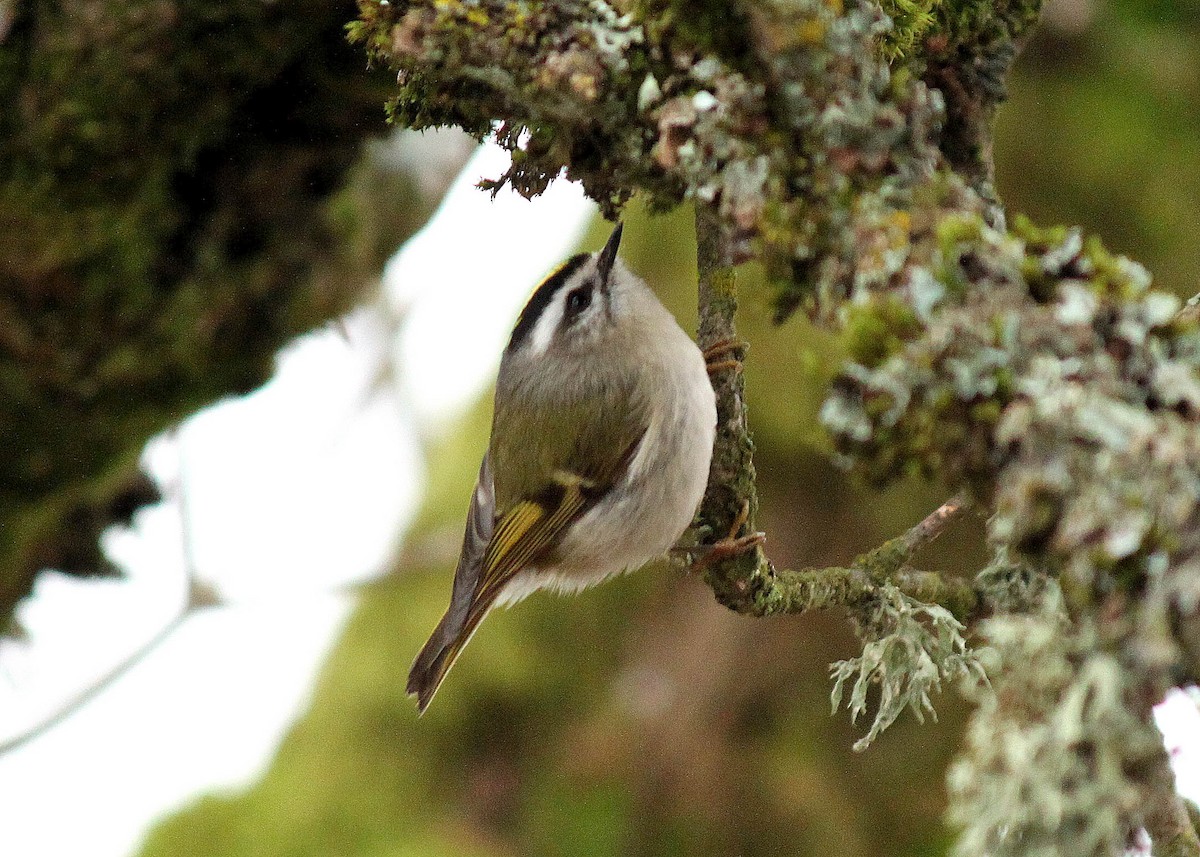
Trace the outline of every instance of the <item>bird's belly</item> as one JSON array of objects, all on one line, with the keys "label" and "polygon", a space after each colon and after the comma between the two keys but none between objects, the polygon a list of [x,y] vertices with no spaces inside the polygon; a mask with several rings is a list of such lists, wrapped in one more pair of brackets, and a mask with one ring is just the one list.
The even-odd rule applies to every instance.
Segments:
[{"label": "bird's belly", "polygon": [[658,394],[664,398],[622,480],[572,526],[554,551],[540,566],[518,572],[499,595],[497,604],[513,604],[539,588],[573,593],[622,572],[635,569],[666,552],[688,527],[703,496],[707,482],[716,426],[716,407],[704,362],[697,350],[690,364],[673,366],[680,374]]},{"label": "bird's belly", "polygon": [[650,426],[622,482],[574,525],[556,551],[556,569],[559,587],[582,588],[617,573],[635,568],[667,551],[690,524],[707,485],[715,428],[715,409],[707,383],[689,400],[681,394],[674,407],[663,408],[661,423]]},{"label": "bird's belly", "polygon": [[577,592],[623,572],[633,570],[665,553],[675,543],[691,522],[705,489],[712,444],[711,431],[707,439],[699,438],[701,448],[675,450],[675,456],[660,455],[646,464],[665,472],[649,473],[656,490],[629,491],[624,485],[583,515],[559,545],[547,567],[530,568],[518,573],[505,587],[497,601],[497,605],[512,605],[538,589],[547,589],[566,594]]}]

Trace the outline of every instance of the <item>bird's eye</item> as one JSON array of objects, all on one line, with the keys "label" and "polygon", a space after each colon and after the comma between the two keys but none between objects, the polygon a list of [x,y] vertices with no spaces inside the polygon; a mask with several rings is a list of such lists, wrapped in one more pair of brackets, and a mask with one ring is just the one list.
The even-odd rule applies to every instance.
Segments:
[{"label": "bird's eye", "polygon": [[567,295],[566,302],[566,312],[568,316],[572,318],[576,317],[586,309],[590,304],[592,300],[592,287],[589,285],[576,288]]}]

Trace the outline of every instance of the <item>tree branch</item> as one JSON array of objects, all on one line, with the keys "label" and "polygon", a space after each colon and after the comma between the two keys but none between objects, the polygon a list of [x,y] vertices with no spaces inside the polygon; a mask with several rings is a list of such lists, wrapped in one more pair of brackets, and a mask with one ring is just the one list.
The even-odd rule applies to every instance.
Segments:
[{"label": "tree branch", "polygon": [[[799,570],[775,570],[759,544],[742,553],[710,562],[704,568],[704,578],[719,602],[735,612],[760,616],[795,613],[838,606],[861,606],[875,597],[878,587],[888,582],[919,601],[940,604],[961,620],[973,613],[981,601],[972,586],[964,581],[906,567],[913,555],[934,539],[965,509],[965,499],[960,495],[942,505],[909,531],[858,557],[849,567],[807,568]],[[743,376],[732,366],[712,375],[717,402],[718,426],[708,486],[696,527],[702,543],[713,544],[727,535],[733,537],[756,531],[758,504],[752,442],[749,432]],[[720,225],[717,216],[705,206],[696,206],[699,323],[698,342],[704,351],[720,343],[737,341],[735,318],[737,308],[736,271],[721,254]]]},{"label": "tree branch", "polygon": [[981,603],[981,597],[972,584],[963,580],[909,567],[909,563],[914,554],[938,536],[947,524],[960,514],[966,506],[956,498],[944,504],[907,532],[856,558],[849,567],[810,568],[774,571],[772,585],[762,594],[754,612],[760,615],[795,613],[838,606],[852,607],[863,606],[876,596],[880,586],[889,584],[918,601],[942,606],[962,622],[973,616]]},{"label": "tree branch", "polygon": [[1152,841],[1152,854],[1156,857],[1200,857],[1200,840],[1183,799],[1176,791],[1174,774],[1170,766],[1166,751],[1154,754],[1147,784],[1146,812],[1144,826]]},{"label": "tree branch", "polygon": [[[727,535],[732,537],[755,531],[758,503],[752,441],[749,434],[742,373],[734,366],[711,375],[717,402],[717,431],[707,490],[698,515],[697,530],[703,542],[714,543]],[[715,214],[705,206],[696,206],[699,323],[698,342],[704,351],[720,343],[738,342],[734,317],[737,309],[736,272],[722,257],[719,223]],[[759,594],[773,585],[773,570],[760,545],[755,545],[751,550],[707,564],[704,577],[720,603],[738,612],[755,612],[748,608],[759,600]]]}]

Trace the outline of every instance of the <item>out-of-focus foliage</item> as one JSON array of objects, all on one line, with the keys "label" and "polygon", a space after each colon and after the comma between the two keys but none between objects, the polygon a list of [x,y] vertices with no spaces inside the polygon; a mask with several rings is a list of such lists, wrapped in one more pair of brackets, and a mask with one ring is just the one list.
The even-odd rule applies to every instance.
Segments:
[{"label": "out-of-focus foliage", "polygon": [[[841,617],[815,615],[766,621],[738,618],[714,606],[709,591],[670,572],[645,572],[572,599],[537,598],[488,620],[426,716],[418,721],[402,690],[410,659],[444,606],[453,562],[435,568],[401,567],[396,580],[366,598],[322,678],[310,711],[297,723],[262,782],[240,795],[205,799],[157,828],[145,857],[440,854],[554,855],[723,854],[933,855],[948,852],[942,774],[960,738],[961,712],[950,697],[936,700],[942,722],[920,726],[904,715],[862,755],[848,752],[857,735],[844,716],[829,719],[827,665],[860,652]],[[1172,291],[1194,291],[1197,248],[1188,232],[1200,219],[1195,163],[1200,132],[1200,14],[1182,5],[1050,0],[1046,23],[1012,78],[1013,101],[1001,110],[997,146],[999,193],[1010,207],[1044,221],[1077,222],[1148,266]],[[900,481],[882,495],[868,492],[831,467],[817,416],[829,380],[845,357],[831,339],[799,319],[774,329],[757,269],[746,270],[742,331],[751,344],[746,371],[770,553],[781,566],[840,563],[909,525],[945,497],[937,486]],[[968,737],[974,766],[957,766],[953,783],[961,806],[1012,806],[997,789],[1005,781],[1046,789],[1045,781],[1013,779],[993,741],[1024,742],[1047,757],[1054,789],[1065,781],[1089,785],[1057,804],[1090,837],[1131,799],[1119,780],[1099,778],[1063,749],[1078,733],[1040,729],[1015,716],[1025,698],[1076,701],[1071,724],[1094,730],[1100,760],[1119,762],[1145,738],[1112,694],[1121,672],[1091,646],[1093,628],[1047,639],[1044,616],[993,625],[989,630],[1002,657],[1048,667],[1019,673],[1007,693],[985,704]],[[628,254],[683,320],[692,317],[694,272],[686,215],[629,224]],[[487,431],[485,405],[438,451],[422,531],[454,540]],[[880,362],[904,340],[883,338],[903,320],[887,309],[852,319],[843,343],[861,363]],[[924,559],[928,565],[963,571],[985,565],[977,522],[949,532]],[[1008,587],[1010,604],[1029,597],[1029,570],[1016,561],[993,565],[990,588]],[[979,834],[993,818],[957,818]],[[1027,837],[1045,833],[1037,818],[1028,818]]]},{"label": "out-of-focus foliage", "polygon": [[1153,274],[1156,285],[1186,298],[1199,291],[1200,247],[1196,232],[1200,191],[1200,5],[1157,0],[1052,0],[1009,81],[1010,99],[998,116],[995,156],[999,181],[1006,205],[1040,223],[1078,224],[1100,235],[1112,250],[1138,260]]}]

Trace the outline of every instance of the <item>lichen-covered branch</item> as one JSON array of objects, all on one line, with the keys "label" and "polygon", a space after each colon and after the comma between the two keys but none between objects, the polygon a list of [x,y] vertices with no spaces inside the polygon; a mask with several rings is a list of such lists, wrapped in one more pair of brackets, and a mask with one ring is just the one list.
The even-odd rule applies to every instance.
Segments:
[{"label": "lichen-covered branch", "polygon": [[754,612],[760,615],[795,613],[838,606],[859,610],[877,597],[880,587],[891,586],[906,596],[920,602],[940,605],[960,621],[971,620],[982,605],[978,586],[962,579],[911,568],[910,563],[917,550],[930,539],[930,519],[936,517],[943,524],[950,516],[947,511],[951,504],[946,504],[909,531],[860,556],[848,568],[832,567],[774,571],[770,587],[759,596]]},{"label": "lichen-covered branch", "polygon": [[761,615],[776,615],[798,613],[835,607],[858,608],[876,598],[881,585],[889,585],[916,601],[943,606],[951,615],[963,620],[971,618],[981,602],[976,591],[970,583],[938,573],[908,568],[888,569],[877,564],[872,554],[866,554],[847,567],[826,567],[776,571],[773,585],[762,601]]},{"label": "lichen-covered branch", "polygon": [[[933,573],[917,571],[906,567],[916,552],[940,533],[946,524],[961,512],[966,501],[956,498],[945,503],[912,529],[856,559],[850,567],[776,571],[759,545],[731,557],[704,564],[704,578],[720,602],[734,611],[759,616],[795,613],[838,606],[859,608],[877,596],[877,589],[886,582],[919,601],[942,604],[960,619],[968,617],[979,603],[971,585]],[[731,538],[754,532],[758,506],[753,455],[742,374],[731,366],[712,375],[718,410],[718,428],[708,487],[695,524],[702,541],[713,542],[728,534]],[[737,308],[736,271],[722,258],[715,217],[703,208],[697,210],[699,345],[704,351],[722,343],[737,343],[735,316]]]},{"label": "lichen-covered branch", "polygon": [[[758,496],[742,375],[735,360],[728,368],[711,373],[717,405],[717,435],[706,493],[698,513],[695,529],[703,541],[714,542],[725,536],[739,536],[754,532],[758,513]],[[737,306],[736,271],[721,256],[719,232],[712,215],[705,209],[696,210],[698,265],[699,346],[706,351],[722,343],[740,352],[735,322]],[[774,573],[760,545],[706,566],[705,580],[721,603],[740,612],[753,611],[765,592],[775,585]],[[741,532],[730,532],[740,520]]]},{"label": "lichen-covered branch", "polygon": [[1053,591],[1038,610],[1022,616],[997,616],[984,623],[983,630],[999,661],[991,671],[993,690],[977,687],[978,709],[968,728],[964,750],[949,772],[950,818],[964,830],[955,854],[1023,857],[1073,854],[1085,857],[1122,854],[1157,799],[1136,772],[1154,766],[1164,753],[1160,734],[1131,699],[1140,677],[1132,676],[1117,657],[1098,646],[1100,630],[1092,623],[1072,623]]},{"label": "lichen-covered branch", "polygon": [[[882,57],[895,30],[881,8],[870,2],[719,3],[649,0],[629,13],[605,2],[548,0],[532,15],[523,5],[491,0],[460,4],[360,0],[361,20],[352,32],[375,60],[397,70],[402,85],[392,102],[393,117],[408,125],[457,124],[483,135],[499,121],[498,141],[514,152],[513,168],[497,180],[534,195],[563,170],[613,215],[635,189],[658,208],[690,199],[714,209],[721,256],[732,263],[759,256],[773,276],[781,309],[787,312],[824,288],[838,288],[831,275],[856,252],[845,202],[856,195],[903,188],[927,179],[939,164],[936,136],[940,99],[910,73],[894,73]],[[954,3],[956,20],[969,21],[990,3]]]},{"label": "lichen-covered branch", "polygon": [[[869,479],[883,482],[910,468],[929,469],[973,492],[996,511],[988,526],[993,540],[1055,569],[1073,614],[1103,614],[1119,591],[1143,641],[1140,657],[1166,658],[1146,665],[1157,670],[1180,659],[1169,616],[1178,604],[1195,604],[1197,507],[1188,488],[1200,468],[1196,426],[1200,393],[1200,328],[1177,313],[1178,300],[1151,290],[1145,271],[1068,231],[1039,232],[1023,224],[1007,235],[991,229],[978,218],[942,220],[932,254],[901,279],[906,286],[873,295],[859,310],[873,328],[889,332],[896,346],[886,351],[861,349],[836,385],[822,416],[848,463]],[[937,312],[923,310],[926,286],[939,292]]]}]

